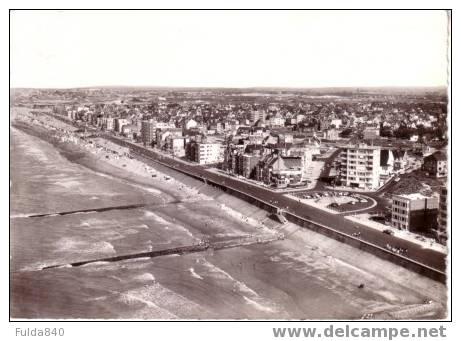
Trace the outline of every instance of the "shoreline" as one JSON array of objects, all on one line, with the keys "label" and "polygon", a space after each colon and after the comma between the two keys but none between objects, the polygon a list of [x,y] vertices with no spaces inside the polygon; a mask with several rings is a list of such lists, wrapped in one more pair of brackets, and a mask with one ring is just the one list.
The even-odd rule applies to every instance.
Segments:
[{"label": "shoreline", "polygon": [[[321,248],[324,248],[323,252],[334,254],[334,257],[339,260],[347,262],[349,266],[356,267],[356,264],[361,264],[357,267],[361,269],[365,268],[365,271],[374,275],[375,276],[382,275],[379,270],[373,270],[368,266],[363,267],[360,262],[351,262],[351,258],[348,258],[348,252],[352,252],[354,255],[354,259],[358,260],[360,255],[361,255],[359,250],[353,249],[328,238],[314,233],[303,231],[302,236],[317,236],[316,240],[322,245]],[[93,166],[100,172],[100,168],[109,173],[108,175],[118,179],[121,178],[126,181],[134,181],[130,178],[135,176],[127,174],[125,178],[122,173],[127,173],[127,170],[120,169],[115,166],[109,164],[105,165],[105,162],[100,162],[101,166],[96,163],[97,159],[88,158],[88,155],[79,154],[79,152],[84,153],[77,148],[73,151],[69,146],[68,156],[64,152],[63,156],[70,161],[81,166],[92,169],[85,164],[93,162],[97,164]],[[187,176],[174,171],[160,165],[156,165],[155,167],[162,168],[161,172],[176,178],[177,181],[182,182],[186,182],[186,186],[195,184],[200,187],[200,191],[202,191],[210,193],[212,200],[215,200],[219,202],[224,199],[224,205],[228,206],[226,201],[229,200],[228,196],[222,192],[217,192],[217,189],[212,189],[200,182]],[[414,279],[420,276],[416,274],[409,274],[407,270],[403,271],[398,271],[400,276]],[[232,200],[233,204],[229,207],[234,210],[233,206],[243,206],[238,199],[234,198]],[[380,261],[387,265],[389,269],[399,269],[400,267],[385,261]],[[295,239],[295,244],[302,244],[304,238],[291,237]],[[338,247],[338,245],[341,245],[342,250],[338,254],[331,251]],[[145,181],[139,181],[144,185],[149,185],[156,189],[156,187],[148,183],[146,177]],[[258,212],[256,207],[244,208],[248,211]],[[55,144],[50,142],[58,151],[66,144],[56,146]],[[403,278],[397,279],[394,281],[397,282]],[[294,243],[290,238],[290,244]],[[36,128],[28,127],[32,130]],[[37,138],[41,138],[40,136],[36,136]],[[116,172],[115,176],[112,172]],[[423,283],[420,287],[424,287]],[[423,290],[425,288],[419,288]]]}]

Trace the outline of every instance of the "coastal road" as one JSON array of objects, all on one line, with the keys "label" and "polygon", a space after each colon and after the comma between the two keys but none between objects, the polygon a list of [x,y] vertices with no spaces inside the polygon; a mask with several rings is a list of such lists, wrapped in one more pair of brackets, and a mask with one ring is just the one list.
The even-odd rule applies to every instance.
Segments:
[{"label": "coastal road", "polygon": [[337,231],[350,235],[354,233],[360,232],[362,240],[385,249],[387,245],[407,249],[406,257],[444,272],[446,267],[445,260],[445,254],[431,249],[423,248],[421,245],[389,235],[363,225],[346,220],[342,216],[329,213],[303,204],[294,199],[287,197],[282,193],[276,193],[267,189],[235,179],[209,171],[204,166],[183,163],[168,157],[159,154],[152,150],[107,134],[103,134],[104,137],[112,141],[130,148],[152,160],[157,161],[173,169],[204,179],[211,181],[219,185],[245,193],[265,202],[269,203],[279,208],[303,218],[329,227]]}]

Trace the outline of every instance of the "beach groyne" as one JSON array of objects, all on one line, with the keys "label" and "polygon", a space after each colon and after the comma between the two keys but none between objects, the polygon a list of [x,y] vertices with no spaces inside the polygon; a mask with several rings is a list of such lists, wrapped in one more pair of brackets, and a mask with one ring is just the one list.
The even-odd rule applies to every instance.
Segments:
[{"label": "beach groyne", "polygon": [[124,255],[80,261],[64,264],[51,265],[41,268],[43,270],[66,267],[78,267],[93,263],[108,262],[116,262],[133,259],[148,258],[152,258],[170,255],[180,255],[199,252],[203,252],[209,250],[217,250],[226,249],[257,244],[265,244],[283,239],[280,235],[256,235],[250,237],[219,241],[211,243],[207,241],[192,245],[186,245],[167,249],[150,251]]}]

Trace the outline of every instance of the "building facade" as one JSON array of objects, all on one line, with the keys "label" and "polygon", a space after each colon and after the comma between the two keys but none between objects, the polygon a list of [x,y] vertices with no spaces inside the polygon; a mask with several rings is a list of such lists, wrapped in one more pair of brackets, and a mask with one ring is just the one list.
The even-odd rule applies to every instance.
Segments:
[{"label": "building facade", "polygon": [[448,172],[447,157],[445,153],[441,151],[437,151],[432,154],[424,158],[424,161],[422,166],[422,170],[426,171],[430,175],[438,178],[447,176]]},{"label": "building facade", "polygon": [[366,145],[360,145],[358,146],[351,146],[343,149],[340,155],[341,165],[341,184],[344,186],[353,187],[370,190],[374,190],[380,187],[380,148]]},{"label": "building facade", "polygon": [[141,121],[141,139],[144,146],[151,146],[153,142],[154,143],[155,143],[156,137],[155,128],[156,130],[156,122],[151,120]]},{"label": "building facade", "polygon": [[195,143],[194,154],[193,153],[194,161],[200,164],[217,164],[223,162],[223,148],[224,146],[218,143]]},{"label": "building facade", "polygon": [[439,202],[437,197],[428,197],[415,192],[414,194],[398,195],[393,195],[392,200],[392,210],[391,223],[393,227],[410,231],[411,232],[429,232],[437,227],[437,221]]},{"label": "building facade", "polygon": [[447,188],[442,188],[440,196],[439,210],[438,223],[438,229],[440,233],[440,235],[445,237],[446,239],[447,233],[447,205],[448,201],[447,200]]}]

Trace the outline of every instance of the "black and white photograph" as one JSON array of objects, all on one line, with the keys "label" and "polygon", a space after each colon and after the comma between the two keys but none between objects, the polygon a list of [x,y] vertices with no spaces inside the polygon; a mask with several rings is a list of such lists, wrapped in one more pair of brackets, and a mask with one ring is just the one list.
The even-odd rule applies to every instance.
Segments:
[{"label": "black and white photograph", "polygon": [[25,10],[10,10],[9,165],[9,320],[150,321],[363,321],[442,321],[450,319],[451,237],[451,10]]}]

